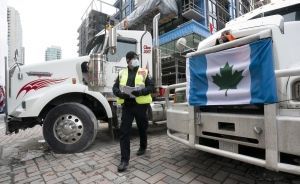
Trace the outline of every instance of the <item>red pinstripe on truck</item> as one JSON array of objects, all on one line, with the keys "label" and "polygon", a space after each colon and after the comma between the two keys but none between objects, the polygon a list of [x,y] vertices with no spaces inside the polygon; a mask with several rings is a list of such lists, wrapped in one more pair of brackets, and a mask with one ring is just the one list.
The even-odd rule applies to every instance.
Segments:
[{"label": "red pinstripe on truck", "polygon": [[16,97],[16,100],[20,94],[24,91],[25,91],[24,97],[29,91],[34,90],[36,91],[42,88],[49,87],[51,85],[57,84],[65,81],[68,78],[63,78],[65,79],[38,79],[30,82],[24,85],[19,91]]}]

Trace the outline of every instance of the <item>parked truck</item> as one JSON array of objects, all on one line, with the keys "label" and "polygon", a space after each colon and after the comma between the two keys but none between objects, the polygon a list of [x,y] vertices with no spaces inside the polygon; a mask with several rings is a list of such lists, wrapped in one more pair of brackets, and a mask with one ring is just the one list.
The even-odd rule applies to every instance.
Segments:
[{"label": "parked truck", "polygon": [[[192,69],[187,66],[187,75],[195,69],[199,71],[208,66],[213,55],[226,53],[243,48],[247,45],[266,40],[271,40],[271,54],[263,56],[266,60],[273,59],[272,64],[263,66],[259,65],[255,67],[265,67],[272,70],[274,74],[276,100],[269,103],[233,103],[240,96],[236,85],[244,76],[244,71],[234,64],[230,64],[231,58],[224,56],[221,62],[227,62],[214,76],[205,78],[195,78],[191,74],[186,83],[168,86],[166,96],[171,89],[175,89],[175,100],[172,104],[167,100],[167,129],[168,136],[179,142],[196,149],[263,167],[276,171],[282,171],[295,174],[300,174],[300,97],[299,89],[300,83],[300,39],[299,35],[300,25],[300,1],[292,0],[288,1],[276,1],[256,9],[226,24],[225,28],[217,32],[199,43],[197,51],[186,54],[187,63],[191,65],[191,60],[199,63],[203,61],[192,59],[199,56],[206,57],[207,66]],[[201,86],[201,82],[211,80],[210,86],[206,90],[207,100],[217,101],[219,92],[223,93],[223,98],[232,98],[232,104],[215,103],[197,104],[194,100],[203,95],[191,90],[195,84]],[[236,39],[216,46],[217,41],[225,31],[229,32]],[[229,76],[238,75],[235,86],[225,86],[232,83],[230,76],[227,80],[225,75],[223,79],[223,85],[217,81],[223,74]],[[263,95],[273,90],[269,84],[263,84],[264,91]],[[213,88],[217,89],[216,94],[207,92]],[[264,73],[253,73],[259,77],[263,77]],[[238,60],[243,59],[240,52]],[[183,46],[183,42],[178,42],[179,46]],[[252,87],[258,87],[251,83]]]},{"label": "parked truck", "polygon": [[[120,70],[127,67],[127,63],[125,57],[127,52],[132,51],[136,52],[139,58],[141,67],[148,69],[149,73],[153,77],[157,90],[161,86],[160,71],[160,60],[158,48],[158,25],[161,16],[169,11],[176,13],[177,10],[172,0],[166,1],[148,1],[135,10],[132,15],[122,22],[114,26],[107,25],[106,29],[97,34],[89,43],[87,49],[90,53],[90,55],[71,59],[58,60],[40,63],[35,65],[21,66],[16,60],[12,67],[6,69],[6,115],[5,119],[6,127],[6,134],[18,133],[20,129],[32,128],[36,125],[42,125],[44,138],[49,145],[54,151],[62,153],[70,153],[83,151],[93,142],[96,136],[98,128],[98,121],[107,122],[112,133],[118,128],[119,122],[118,113],[120,109],[116,103],[116,98],[112,92],[112,88],[114,81],[117,77]],[[161,121],[165,120],[164,100],[160,95],[156,95],[148,110],[148,114],[152,122]],[[153,40],[151,34],[146,30],[124,30],[124,26],[136,24],[144,17],[153,19]],[[165,12],[161,11],[161,5]],[[153,16],[153,12],[159,13]]]}]

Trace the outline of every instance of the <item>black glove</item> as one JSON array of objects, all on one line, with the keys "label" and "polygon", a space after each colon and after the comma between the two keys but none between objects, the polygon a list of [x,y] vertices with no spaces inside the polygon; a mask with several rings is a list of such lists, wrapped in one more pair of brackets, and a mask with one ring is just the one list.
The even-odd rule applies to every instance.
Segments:
[{"label": "black glove", "polygon": [[140,90],[134,90],[136,91],[132,91],[132,95],[136,96],[137,97],[142,96],[142,91]]},{"label": "black glove", "polygon": [[119,98],[126,99],[131,97],[127,94],[122,92],[121,91],[118,95]]}]

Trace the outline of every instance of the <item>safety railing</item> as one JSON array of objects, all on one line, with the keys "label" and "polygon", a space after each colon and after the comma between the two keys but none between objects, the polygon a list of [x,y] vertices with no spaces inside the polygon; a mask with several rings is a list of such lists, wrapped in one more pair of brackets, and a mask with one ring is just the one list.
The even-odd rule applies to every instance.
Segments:
[{"label": "safety railing", "polygon": [[202,16],[204,16],[204,9],[203,9],[197,5],[195,4],[194,0],[190,1],[189,2],[184,4],[183,7],[183,12],[186,12],[190,10],[193,10],[200,14]]}]

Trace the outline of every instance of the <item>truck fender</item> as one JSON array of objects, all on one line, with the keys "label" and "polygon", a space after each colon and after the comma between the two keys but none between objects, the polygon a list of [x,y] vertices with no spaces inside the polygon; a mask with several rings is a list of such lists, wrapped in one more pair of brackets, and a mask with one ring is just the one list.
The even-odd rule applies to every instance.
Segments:
[{"label": "truck fender", "polygon": [[113,114],[112,116],[112,111],[110,105],[108,101],[100,92],[90,91],[86,88],[86,91],[85,89],[84,93],[92,96],[100,102],[103,106],[104,107],[108,118],[112,118]]},{"label": "truck fender", "polygon": [[112,116],[112,112],[109,104],[106,98],[99,92],[88,91],[87,86],[79,84],[76,85],[72,84],[62,84],[64,85],[59,85],[53,86],[42,92],[33,96],[28,97],[30,98],[26,98],[22,101],[26,101],[28,103],[26,111],[20,112],[22,113],[18,116],[21,117],[37,117],[41,112],[44,107],[52,100],[59,96],[70,93],[82,93],[87,94],[92,96],[100,102],[103,106],[105,110],[108,117],[109,118],[113,117]]}]

